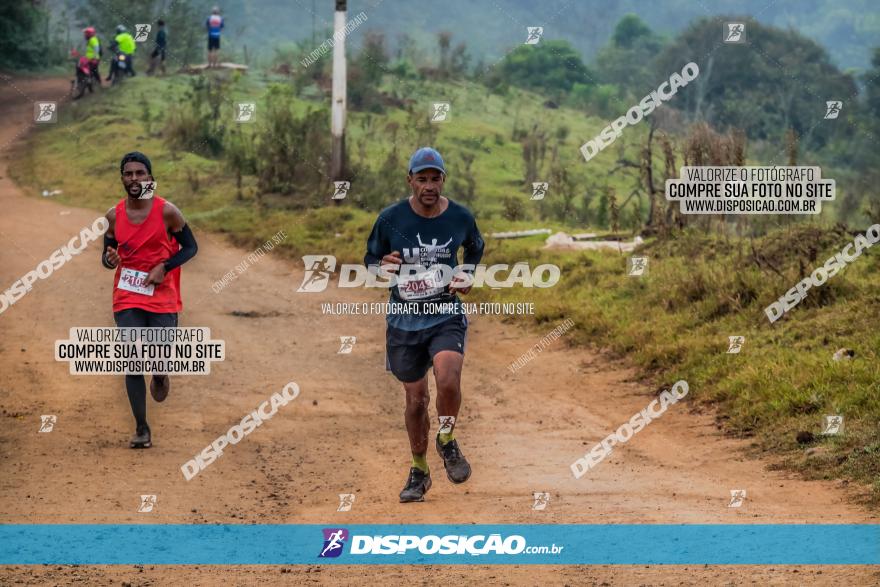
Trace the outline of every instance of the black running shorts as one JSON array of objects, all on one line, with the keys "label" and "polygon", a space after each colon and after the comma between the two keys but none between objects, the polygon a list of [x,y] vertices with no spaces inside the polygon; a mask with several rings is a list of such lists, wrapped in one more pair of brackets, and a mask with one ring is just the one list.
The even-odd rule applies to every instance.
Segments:
[{"label": "black running shorts", "polygon": [[433,358],[439,351],[454,351],[464,355],[468,322],[465,315],[458,315],[435,326],[420,331],[407,331],[388,326],[386,333],[386,370],[390,371],[402,382],[414,382],[423,378],[433,363]]},{"label": "black running shorts", "polygon": [[208,51],[215,50],[220,50],[220,37],[212,37],[208,36]]},{"label": "black running shorts", "polygon": [[178,313],[156,313],[138,308],[130,308],[114,313],[114,317],[117,327],[123,328],[144,327],[177,327],[178,323]]}]

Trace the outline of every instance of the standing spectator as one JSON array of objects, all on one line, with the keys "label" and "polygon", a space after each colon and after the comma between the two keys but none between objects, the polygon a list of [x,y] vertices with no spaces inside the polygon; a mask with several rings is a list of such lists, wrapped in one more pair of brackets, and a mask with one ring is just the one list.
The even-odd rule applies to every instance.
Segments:
[{"label": "standing spectator", "polygon": [[224,20],[220,13],[219,7],[214,6],[211,14],[206,21],[206,26],[208,33],[208,68],[214,68],[219,67],[219,60],[220,40],[221,32],[224,27]]},{"label": "standing spectator", "polygon": [[158,65],[163,76],[166,72],[164,62],[165,62],[167,38],[167,34],[165,28],[165,22],[161,18],[157,23],[159,29],[155,41],[155,47],[151,55],[151,60],[149,68],[147,72],[148,75],[152,73]]}]

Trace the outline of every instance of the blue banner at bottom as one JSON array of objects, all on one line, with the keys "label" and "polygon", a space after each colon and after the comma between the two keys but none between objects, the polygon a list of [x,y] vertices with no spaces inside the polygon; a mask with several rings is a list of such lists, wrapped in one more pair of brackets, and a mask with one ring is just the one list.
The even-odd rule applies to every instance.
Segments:
[{"label": "blue banner at bottom", "polygon": [[0,564],[250,564],[576,564],[665,565],[682,564],[767,565],[771,564],[838,565],[880,565],[880,524],[729,525],[354,525],[172,525],[132,524],[84,525],[0,525]]}]

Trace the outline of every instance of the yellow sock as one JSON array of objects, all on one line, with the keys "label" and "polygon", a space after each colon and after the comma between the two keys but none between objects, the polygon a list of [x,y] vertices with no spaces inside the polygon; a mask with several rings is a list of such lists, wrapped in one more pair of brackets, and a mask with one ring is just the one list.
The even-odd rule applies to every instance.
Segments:
[{"label": "yellow sock", "polygon": [[420,470],[425,473],[429,473],[429,469],[426,457],[426,455],[420,455],[412,454],[412,467],[416,468]]}]

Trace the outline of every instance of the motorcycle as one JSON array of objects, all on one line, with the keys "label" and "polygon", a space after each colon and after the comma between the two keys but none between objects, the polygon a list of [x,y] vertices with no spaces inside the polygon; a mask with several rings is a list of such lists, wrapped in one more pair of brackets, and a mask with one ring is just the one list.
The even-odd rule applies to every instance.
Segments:
[{"label": "motorcycle", "polygon": [[78,52],[74,50],[70,54],[75,60],[76,65],[75,70],[75,79],[71,81],[71,93],[72,99],[76,100],[82,97],[88,88],[89,93],[93,93],[93,75],[91,69],[89,60],[85,56],[80,56]]},{"label": "motorcycle", "polygon": [[128,74],[128,68],[127,55],[117,49],[114,53],[113,62],[111,65],[112,79],[112,85],[115,85],[121,82],[124,76]]}]

